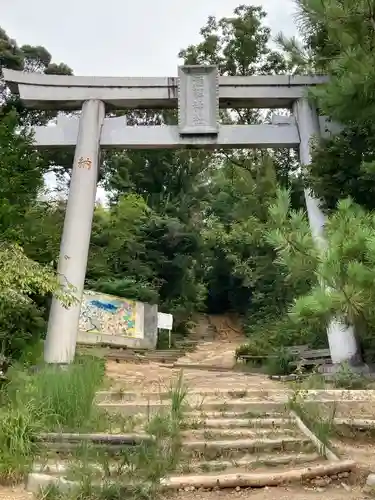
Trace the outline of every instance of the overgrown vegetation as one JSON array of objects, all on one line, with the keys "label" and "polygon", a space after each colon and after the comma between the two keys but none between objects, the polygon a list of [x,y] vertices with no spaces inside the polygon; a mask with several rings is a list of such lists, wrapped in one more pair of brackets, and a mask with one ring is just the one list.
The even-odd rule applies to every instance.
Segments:
[{"label": "overgrown vegetation", "polygon": [[[30,470],[34,463],[44,464],[53,454],[46,444],[36,438],[43,432],[88,432],[109,431],[114,419],[98,409],[94,403],[95,393],[103,382],[104,364],[102,360],[85,356],[77,359],[75,363],[65,369],[48,366],[42,367],[35,373],[28,373],[16,366],[12,367],[8,373],[9,382],[3,388],[1,394],[0,427],[0,484],[14,484],[20,482]],[[187,389],[181,373],[177,382],[170,387],[168,395],[171,405],[170,411],[152,416],[144,424],[144,431],[154,438],[133,446],[126,446],[113,453],[86,443],[67,456],[70,464],[66,473],[68,479],[77,483],[69,496],[54,488],[42,494],[49,498],[81,498],[87,499],[105,498],[110,490],[115,495],[125,495],[135,498],[151,498],[160,488],[160,480],[177,467],[183,452],[181,444],[180,430],[183,426],[186,403]],[[127,424],[119,416],[116,422],[117,429]],[[134,426],[141,424],[134,421],[128,423],[128,431],[134,431]]]},{"label": "overgrown vegetation", "polygon": [[41,452],[41,446],[36,439],[37,434],[49,431],[53,432],[62,431],[93,430],[105,416],[100,415],[93,404],[95,393],[102,383],[104,375],[104,362],[98,358],[83,357],[70,366],[65,370],[61,368],[52,366],[43,366],[36,372],[26,372],[22,366],[14,366],[8,372],[8,381],[2,388],[0,395],[0,482],[5,483],[18,482],[29,469],[36,455]]},{"label": "overgrown vegetation", "polygon": [[326,448],[330,449],[330,441],[334,435],[335,431],[335,420],[337,408],[336,403],[316,404],[312,401],[308,401],[308,390],[321,389],[325,387],[325,383],[323,377],[318,374],[313,374],[306,379],[293,383],[293,394],[289,400],[288,404],[289,408],[299,416],[306,426],[312,431],[322,444],[321,454],[326,456]]},{"label": "overgrown vegetation", "polygon": [[55,500],[67,500],[79,498],[83,500],[100,500],[128,498],[140,500],[153,498],[161,492],[161,480],[177,468],[182,458],[183,452],[181,443],[180,430],[183,426],[187,392],[181,373],[176,383],[169,389],[169,397],[171,404],[171,410],[167,413],[158,413],[150,418],[145,427],[145,431],[154,439],[145,441],[135,446],[125,446],[118,452],[101,451],[87,446],[77,452],[76,457],[72,459],[67,472],[67,479],[74,482],[70,491],[64,491],[54,486],[41,491],[40,498]]}]

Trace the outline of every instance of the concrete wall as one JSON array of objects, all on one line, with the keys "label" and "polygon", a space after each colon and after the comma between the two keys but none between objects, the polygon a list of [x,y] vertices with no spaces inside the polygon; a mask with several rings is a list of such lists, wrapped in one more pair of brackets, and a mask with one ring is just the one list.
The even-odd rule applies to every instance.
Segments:
[{"label": "concrete wall", "polygon": [[132,300],[92,291],[86,290],[83,296],[81,307],[78,336],[77,343],[90,344],[103,343],[136,348],[155,349],[157,341],[157,315],[158,309],[156,305],[153,306]]}]

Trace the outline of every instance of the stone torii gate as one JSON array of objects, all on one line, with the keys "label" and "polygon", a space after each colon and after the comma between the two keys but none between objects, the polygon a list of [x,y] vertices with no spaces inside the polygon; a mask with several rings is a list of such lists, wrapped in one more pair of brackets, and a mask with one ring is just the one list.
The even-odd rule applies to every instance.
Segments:
[{"label": "stone torii gate", "polygon": [[[178,78],[142,78],[86,77],[26,73],[3,69],[4,77],[11,90],[19,96],[28,108],[70,111],[82,110],[80,117],[59,117],[56,126],[34,127],[36,148],[75,148],[74,160],[58,265],[58,274],[76,288],[79,302],[67,309],[55,298],[52,303],[45,346],[45,362],[59,364],[70,363],[74,358],[80,310],[80,301],[83,292],[98,178],[100,149],[185,148],[299,148],[301,165],[310,164],[310,141],[312,137],[327,132],[327,123],[310,105],[306,97],[307,87],[325,83],[326,77],[296,76],[219,76],[216,66],[181,66],[178,71]],[[178,108],[178,126],[126,126],[126,118],[105,118],[105,109],[159,109]],[[271,124],[251,125],[223,125],[219,123],[219,108],[288,108],[294,110],[291,117],[274,116]],[[327,332],[333,364],[351,359],[358,351],[353,329],[333,319]],[[310,226],[317,243],[323,238],[324,216],[316,199],[306,189],[305,198]]]}]

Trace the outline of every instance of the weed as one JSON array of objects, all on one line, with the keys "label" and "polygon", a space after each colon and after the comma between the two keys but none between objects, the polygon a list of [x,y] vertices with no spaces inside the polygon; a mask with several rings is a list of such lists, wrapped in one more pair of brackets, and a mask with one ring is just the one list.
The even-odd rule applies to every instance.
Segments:
[{"label": "weed", "polygon": [[171,401],[171,411],[172,419],[176,420],[181,423],[182,418],[187,406],[187,399],[188,391],[187,387],[184,382],[183,377],[183,372],[181,371],[177,380],[176,383],[172,384],[171,385],[168,393]]},{"label": "weed", "polygon": [[36,407],[31,401],[23,408],[4,407],[0,413],[0,483],[5,484],[15,484],[19,482],[32,464],[32,459],[39,449],[35,439],[36,435],[41,431],[41,421],[40,408]]},{"label": "weed", "polygon": [[3,389],[0,398],[2,406],[0,413],[0,483],[15,483],[21,480],[29,469],[36,455],[42,450],[36,438],[41,431],[75,430],[89,427],[93,422],[98,423],[100,419],[99,413],[94,410],[93,402],[96,391],[104,375],[104,364],[97,359],[86,357],[82,357],[64,370],[53,366],[42,366],[39,371],[31,373],[15,365],[7,372],[8,382]]},{"label": "weed", "polygon": [[55,430],[59,429],[70,430],[88,428],[90,421],[94,416],[94,411],[93,401],[97,390],[104,376],[104,363],[97,358],[85,356],[78,358],[76,362],[70,365],[65,369],[51,365],[44,366],[37,372],[32,374],[21,371],[9,372],[9,382],[6,389],[8,399],[13,406],[22,407],[28,401],[34,401],[36,407],[45,408],[44,417],[44,430]]},{"label": "weed", "polygon": [[274,356],[268,356],[266,363],[266,370],[268,375],[273,376],[277,376],[289,375],[294,372],[293,364],[296,360],[296,357],[287,350],[281,348]]},{"label": "weed", "polygon": [[342,363],[334,377],[333,382],[335,387],[350,390],[358,390],[365,389],[369,386],[369,381],[367,378],[353,370],[348,363]]},{"label": "weed", "polygon": [[[187,389],[181,374],[175,384],[171,386],[169,391],[170,401],[170,411],[159,413],[148,419],[144,430],[152,435],[154,439],[145,441],[136,446],[125,446],[115,454],[109,453],[102,449],[96,449],[88,447],[81,451],[76,460],[69,468],[69,478],[79,482],[75,491],[62,497],[50,498],[45,500],[118,500],[125,498],[140,500],[147,500],[155,497],[160,487],[160,480],[180,465],[182,454],[182,446],[180,431],[184,424],[184,413],[186,406]],[[187,463],[181,466],[187,468]]]},{"label": "weed", "polygon": [[298,415],[305,424],[317,437],[322,443],[324,448],[320,450],[322,455],[325,455],[325,449],[329,446],[331,437],[335,434],[335,426],[334,422],[336,414],[337,405],[335,403],[322,405],[310,403],[306,402],[308,390],[321,388],[322,379],[314,373],[313,375],[296,384],[293,393],[288,403],[288,407]]}]

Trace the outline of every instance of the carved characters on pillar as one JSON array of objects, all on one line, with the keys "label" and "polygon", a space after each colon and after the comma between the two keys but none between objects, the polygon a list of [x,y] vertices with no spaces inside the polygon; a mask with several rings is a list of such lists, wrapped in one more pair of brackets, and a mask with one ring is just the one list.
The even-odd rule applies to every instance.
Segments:
[{"label": "carved characters on pillar", "polygon": [[83,168],[89,170],[91,169],[92,165],[92,161],[89,157],[85,157],[85,158],[81,156],[78,161],[78,168]]}]

